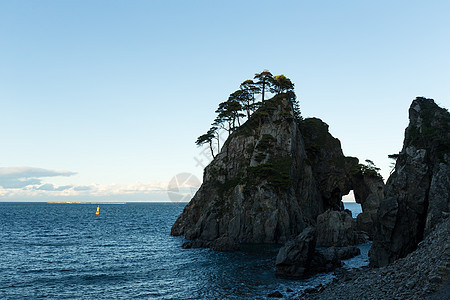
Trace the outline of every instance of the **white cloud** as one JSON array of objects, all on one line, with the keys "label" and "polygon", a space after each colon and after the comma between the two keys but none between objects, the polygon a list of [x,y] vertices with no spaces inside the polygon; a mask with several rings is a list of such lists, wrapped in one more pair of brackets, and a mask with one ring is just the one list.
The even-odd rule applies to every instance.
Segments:
[{"label": "white cloud", "polygon": [[55,187],[53,184],[44,184],[40,186],[35,188],[36,190],[49,191],[64,191],[69,189],[73,187],[72,185],[67,185]]},{"label": "white cloud", "polygon": [[92,200],[99,201],[166,201],[179,202],[180,197],[185,201],[193,195],[192,191],[185,194],[186,191],[182,188],[176,194],[177,198],[173,198],[173,191],[168,188],[168,183],[164,182],[139,182],[130,184],[111,184],[103,185],[95,184],[87,186],[71,186],[73,185],[58,186],[48,183],[37,186],[32,186],[21,188],[0,188],[0,200],[5,201],[86,201]]},{"label": "white cloud", "polygon": [[90,186],[76,186],[72,189],[74,189],[74,191],[88,191],[92,189],[92,187]]},{"label": "white cloud", "polygon": [[[28,201],[59,201],[65,199],[64,201],[70,201],[76,199],[76,201],[82,201],[90,199],[100,200],[141,201],[169,201],[176,202],[189,200],[193,196],[201,183],[197,180],[187,182],[180,174],[168,181],[152,182],[139,182],[128,184],[107,184],[75,185],[64,185],[58,186],[48,182],[42,182],[43,178],[47,178],[59,176],[71,176],[77,174],[69,171],[56,171],[39,168],[23,167],[10,167],[8,168],[0,168],[0,200],[5,201],[11,200]],[[188,174],[190,179],[195,176]]]},{"label": "white cloud", "polygon": [[57,171],[39,168],[27,167],[2,167],[0,170],[0,186],[6,189],[19,189],[35,185],[41,185],[41,178],[61,176],[71,176],[76,174],[75,172],[67,171]]}]

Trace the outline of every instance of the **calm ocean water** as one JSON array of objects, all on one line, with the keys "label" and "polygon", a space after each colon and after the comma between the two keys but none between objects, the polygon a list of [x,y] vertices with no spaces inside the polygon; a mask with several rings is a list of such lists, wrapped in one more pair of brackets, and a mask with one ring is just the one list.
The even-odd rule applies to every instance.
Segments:
[{"label": "calm ocean water", "polygon": [[[332,279],[332,274],[323,274],[304,281],[290,281],[274,277],[274,265],[277,248],[265,246],[254,246],[238,252],[228,253],[216,252],[205,249],[182,249],[183,238],[170,236],[170,229],[176,218],[182,211],[184,204],[162,203],[131,203],[124,205],[100,205],[100,216],[95,215],[97,205],[84,204],[0,203],[0,299],[40,298],[61,299],[202,299],[265,299],[268,293],[278,290],[285,294],[287,288],[294,290],[293,296],[304,289]],[[352,266],[365,265],[367,259],[362,256],[347,262]],[[361,249],[365,252],[369,247],[363,245]]]},{"label": "calm ocean water", "polygon": [[352,217],[355,218],[356,218],[358,214],[362,212],[362,209],[360,204],[353,202],[342,202],[344,203],[344,207],[345,209],[349,209],[352,213]]}]

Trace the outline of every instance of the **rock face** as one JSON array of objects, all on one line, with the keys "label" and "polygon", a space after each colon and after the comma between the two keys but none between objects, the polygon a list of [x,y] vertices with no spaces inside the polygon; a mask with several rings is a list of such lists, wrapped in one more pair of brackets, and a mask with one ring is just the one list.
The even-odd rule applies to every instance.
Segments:
[{"label": "rock face", "polygon": [[303,138],[308,159],[311,164],[314,177],[316,181],[317,187],[320,192],[321,202],[323,201],[324,209],[343,210],[342,196],[348,194],[352,188],[352,178],[358,163],[358,159],[353,157],[345,157],[343,154],[340,141],[332,136],[328,130],[328,125],[319,119],[315,118],[304,119],[300,124],[300,127]]},{"label": "rock face", "polygon": [[311,263],[314,257],[316,241],[315,230],[313,227],[308,227],[298,236],[295,239],[288,242],[282,247],[278,253],[276,260],[276,272],[277,276],[289,278],[306,278],[311,272]]},{"label": "rock face", "polygon": [[280,277],[292,279],[302,279],[317,273],[329,272],[343,265],[340,260],[350,258],[360,254],[360,250],[353,246],[321,248],[316,249],[317,233],[314,227],[309,227],[294,239],[288,242],[279,250],[276,260],[276,275]]},{"label": "rock face", "polygon": [[[384,267],[368,270],[367,268],[355,269],[344,272],[332,283],[318,292],[301,295],[300,299],[381,299],[449,299],[449,293],[450,251],[450,217],[444,218],[424,240],[418,244],[417,249],[403,258],[397,260],[395,264],[391,264]],[[432,294],[439,289],[438,294]]]},{"label": "rock face", "polygon": [[172,227],[171,234],[176,236],[182,235],[189,240],[183,247],[209,247],[216,250],[230,250],[237,249],[241,243],[283,243],[295,237],[307,227],[315,224],[317,216],[328,209],[343,210],[341,198],[351,190],[354,170],[358,165],[358,159],[343,155],[339,140],[332,137],[328,130],[328,125],[316,118],[306,119],[300,122],[295,121],[292,105],[284,93],[266,101],[250,119],[229,136],[221,151],[204,171],[203,184]]},{"label": "rock face", "polygon": [[385,193],[386,197],[381,203],[378,213],[378,217],[373,247],[370,252],[370,261],[372,266],[384,266],[406,255],[416,249],[417,245],[436,225],[449,212],[450,186],[450,169],[449,165],[450,153],[450,115],[447,110],[440,108],[431,99],[417,98],[412,104],[409,110],[410,122],[406,130],[404,143],[396,163],[395,170],[387,181]]},{"label": "rock face", "polygon": [[[343,246],[357,243],[358,237],[351,226],[352,218],[343,212],[342,195],[348,194],[353,188],[368,217],[362,222],[369,232],[376,214],[380,197],[380,184],[362,173],[357,158],[345,157],[342,152],[340,141],[329,133],[327,124],[316,118],[305,119],[299,122],[294,119],[293,106],[284,93],[267,101],[241,126],[229,136],[221,151],[204,171],[203,184],[172,227],[171,234],[176,236],[183,235],[188,241],[182,247],[187,248],[209,247],[215,250],[235,250],[243,243],[284,243],[297,236],[307,227],[316,224],[317,217],[329,209],[328,217],[333,216],[333,221],[325,226],[320,218],[318,230],[319,246]],[[329,232],[333,226],[336,233]]]},{"label": "rock face", "polygon": [[360,254],[361,253],[360,249],[354,246],[346,246],[342,247],[330,247],[325,250],[326,252],[331,253],[331,256],[335,256],[338,260],[345,260],[356,256]]},{"label": "rock face", "polygon": [[358,244],[360,242],[358,233],[353,226],[353,219],[350,211],[347,210],[343,211],[336,211],[328,210],[317,217],[316,231],[317,233],[317,247],[326,247],[337,246],[339,247]]},{"label": "rock face", "polygon": [[196,246],[210,247],[219,250],[229,250],[242,243],[276,243],[285,242],[303,231],[324,209],[313,175],[311,164],[307,161],[303,139],[296,121],[294,120],[292,104],[286,99],[286,95],[282,94],[264,102],[261,108],[244,124],[230,135],[219,154],[204,170],[203,184],[172,227],[171,235],[184,235],[187,240],[195,240]]},{"label": "rock face", "polygon": [[[340,141],[332,136],[328,131],[328,125],[316,118],[309,118],[300,123],[300,127],[303,138],[308,159],[312,165],[313,174],[317,184],[325,209],[330,209],[336,211],[343,211],[342,196],[347,194],[353,189],[356,202],[361,204],[363,212],[358,216],[356,230],[366,232],[371,240],[373,237],[374,229],[378,208],[380,203],[384,198],[384,183],[381,177],[375,172],[369,173],[363,172],[357,158],[344,156],[341,147]],[[318,227],[318,244],[322,245],[321,236],[322,230]],[[336,245],[336,240],[342,237],[337,237],[334,242],[327,243],[329,246]],[[345,240],[339,244],[345,245]]]},{"label": "rock face", "polygon": [[382,200],[384,199],[384,183],[381,177],[368,174],[364,174],[361,172],[355,172],[352,177],[352,184],[356,203],[362,204],[362,212],[357,217],[357,230],[366,232],[372,241],[374,234],[374,229],[377,219],[378,209]]}]

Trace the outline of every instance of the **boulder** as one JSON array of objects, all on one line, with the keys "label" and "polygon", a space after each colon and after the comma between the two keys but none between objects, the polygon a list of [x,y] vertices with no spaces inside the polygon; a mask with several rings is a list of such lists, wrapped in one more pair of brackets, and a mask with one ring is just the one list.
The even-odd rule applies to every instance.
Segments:
[{"label": "boulder", "polygon": [[205,248],[210,246],[210,242],[200,240],[196,239],[198,240],[184,242],[182,245],[182,248],[185,249],[186,249]]},{"label": "boulder", "polygon": [[398,209],[398,205],[397,198],[390,197],[382,201],[378,214],[376,226],[377,237],[384,236],[385,241],[393,241],[388,244],[384,244],[380,242],[380,238],[377,238],[377,242],[371,247],[369,254],[371,262],[377,262],[376,265],[379,266],[384,266],[395,260],[396,257],[392,255],[391,251],[389,249],[391,246],[396,248],[401,247],[402,240],[397,238],[398,239],[392,239],[392,234],[396,224]]},{"label": "boulder", "polygon": [[360,255],[360,249],[354,246],[336,247],[333,246],[325,249],[321,250],[321,253],[325,255],[326,257],[334,259],[335,258],[338,260],[344,260],[352,258],[358,255]]},{"label": "boulder", "polygon": [[312,227],[308,227],[295,239],[285,244],[279,251],[276,261],[276,275],[280,277],[294,279],[303,279],[317,273],[329,272],[337,268],[342,266],[341,259],[347,259],[360,254],[360,250],[352,246],[343,247],[315,248],[316,236],[316,230]]},{"label": "boulder", "polygon": [[223,236],[213,241],[209,246],[212,250],[219,251],[232,251],[239,250],[240,246],[239,245],[235,240],[230,238],[226,236]]},{"label": "boulder", "polygon": [[311,272],[310,267],[315,251],[315,245],[316,241],[315,234],[315,229],[312,227],[308,227],[298,236],[293,240],[286,243],[279,251],[276,260],[276,275],[285,278],[305,278],[309,276]]},{"label": "boulder", "polygon": [[325,249],[317,249],[314,253],[309,268],[309,275],[319,273],[323,273],[330,272],[337,268],[343,266],[337,255],[337,251],[331,248]]}]

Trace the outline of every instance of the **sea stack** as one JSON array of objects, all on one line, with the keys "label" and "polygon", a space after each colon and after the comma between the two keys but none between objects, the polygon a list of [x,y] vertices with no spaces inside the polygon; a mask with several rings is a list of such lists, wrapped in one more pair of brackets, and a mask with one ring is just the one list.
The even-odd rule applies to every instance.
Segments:
[{"label": "sea stack", "polygon": [[409,124],[406,129],[403,147],[397,158],[395,169],[387,182],[385,191],[386,197],[381,203],[378,213],[375,236],[373,246],[370,252],[370,262],[372,266],[384,266],[391,263],[397,259],[404,257],[416,249],[418,244],[449,213],[450,185],[450,113],[445,109],[441,108],[431,99],[419,97],[412,102],[409,111]]},{"label": "sea stack", "polygon": [[[217,156],[204,170],[203,184],[172,227],[171,234],[177,236],[183,236],[190,241],[182,245],[186,248],[207,247],[217,250],[234,250],[244,243],[284,243],[300,234],[307,226],[315,226],[317,217],[328,209],[342,211],[343,207],[341,200],[353,188],[355,176],[363,176],[357,158],[343,156],[340,141],[329,133],[327,124],[316,118],[301,120],[295,120],[292,103],[286,94],[279,94],[264,103],[247,121],[230,135]],[[365,192],[364,197],[371,194],[370,190]]]},{"label": "sea stack", "polygon": [[231,250],[236,248],[242,243],[273,243],[284,242],[298,234],[324,210],[313,176],[311,166],[307,161],[303,139],[294,117],[292,105],[284,93],[264,102],[261,108],[252,115],[250,119],[231,134],[216,157],[204,170],[203,184],[172,227],[171,235],[184,235],[186,239],[194,241],[185,245],[185,247],[210,247],[217,250]]}]

